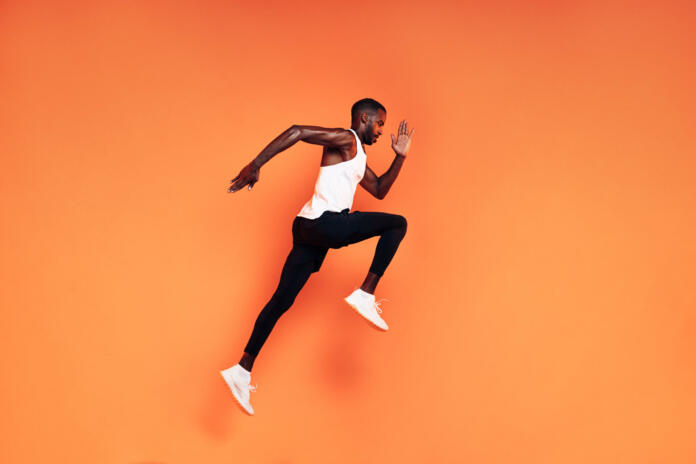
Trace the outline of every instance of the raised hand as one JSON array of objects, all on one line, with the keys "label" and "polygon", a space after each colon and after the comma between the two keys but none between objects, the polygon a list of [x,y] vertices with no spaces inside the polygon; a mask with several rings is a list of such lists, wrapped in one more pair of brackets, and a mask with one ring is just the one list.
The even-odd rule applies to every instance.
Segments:
[{"label": "raised hand", "polygon": [[408,130],[408,126],[406,120],[402,120],[399,125],[398,134],[395,138],[394,134],[391,134],[392,144],[392,148],[398,155],[405,156],[409,150],[411,141],[411,137],[413,133],[413,129],[412,128],[409,134]]},{"label": "raised hand", "polygon": [[231,180],[232,185],[228,189],[228,193],[235,192],[243,187],[248,184],[248,189],[251,190],[251,189],[259,179],[259,173],[260,169],[251,163],[250,163],[246,166],[245,166],[235,178]]}]

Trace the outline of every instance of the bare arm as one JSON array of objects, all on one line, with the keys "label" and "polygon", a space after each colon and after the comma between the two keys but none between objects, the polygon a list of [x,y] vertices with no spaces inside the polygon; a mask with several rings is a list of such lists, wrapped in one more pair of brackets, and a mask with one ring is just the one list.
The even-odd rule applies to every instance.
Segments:
[{"label": "bare arm", "polygon": [[231,180],[232,185],[228,188],[228,192],[235,192],[248,184],[250,190],[258,180],[260,167],[277,154],[293,145],[300,140],[308,143],[334,147],[350,146],[353,142],[353,135],[347,130],[339,128],[325,128],[317,126],[294,125],[287,129],[269,143],[247,166],[245,166],[235,178]]},{"label": "bare arm", "polygon": [[360,185],[372,195],[379,199],[383,199],[386,195],[398,175],[405,158],[404,156],[396,155],[389,169],[379,177],[366,165],[365,173],[360,183]]},{"label": "bare arm", "polygon": [[389,169],[379,177],[367,165],[363,178],[360,183],[362,187],[375,197],[379,199],[384,199],[398,175],[410,146],[410,139],[413,132],[413,128],[409,134],[408,131],[407,122],[402,121],[399,126],[398,137],[395,138],[392,133],[392,147],[395,152],[395,157]]},{"label": "bare arm", "polygon": [[293,145],[298,141],[302,141],[313,144],[338,147],[352,144],[353,136],[349,131],[339,128],[325,128],[317,126],[293,125],[282,133],[267,145],[255,159],[251,163],[259,168],[278,153],[288,148]]}]

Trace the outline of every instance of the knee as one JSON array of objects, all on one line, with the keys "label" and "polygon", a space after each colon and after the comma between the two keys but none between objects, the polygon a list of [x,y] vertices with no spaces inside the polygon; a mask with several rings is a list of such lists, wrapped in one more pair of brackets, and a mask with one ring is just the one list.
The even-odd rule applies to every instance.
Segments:
[{"label": "knee", "polygon": [[400,240],[405,236],[407,228],[407,221],[405,217],[401,215],[393,215],[393,221],[391,227],[385,233]]},{"label": "knee", "polygon": [[399,229],[402,229],[404,235],[405,235],[407,228],[407,221],[405,217],[401,215],[397,215],[397,224]]}]

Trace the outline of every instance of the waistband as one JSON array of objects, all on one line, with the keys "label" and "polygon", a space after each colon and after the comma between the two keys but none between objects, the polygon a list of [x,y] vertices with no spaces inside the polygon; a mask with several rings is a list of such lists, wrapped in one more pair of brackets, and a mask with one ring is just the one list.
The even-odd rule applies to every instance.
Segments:
[{"label": "waistband", "polygon": [[324,215],[331,214],[338,214],[347,215],[351,212],[349,208],[345,208],[339,212],[328,210],[324,211],[319,217],[312,219],[306,218],[302,216],[296,216],[296,219],[301,219],[310,221],[317,220],[324,216]]}]

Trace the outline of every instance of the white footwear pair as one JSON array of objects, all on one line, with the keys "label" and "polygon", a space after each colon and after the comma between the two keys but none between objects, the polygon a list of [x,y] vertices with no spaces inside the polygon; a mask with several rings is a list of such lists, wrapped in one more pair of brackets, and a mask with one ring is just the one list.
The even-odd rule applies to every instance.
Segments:
[{"label": "white footwear pair", "polygon": [[373,294],[368,293],[357,287],[349,296],[344,299],[358,314],[364,318],[375,328],[383,331],[387,331],[388,327],[385,321],[377,314],[383,312],[379,305],[379,302],[375,302],[375,298]]},{"label": "white footwear pair", "polygon": [[235,399],[244,412],[250,415],[254,415],[254,411],[249,401],[250,391],[255,392],[258,386],[250,386],[250,372],[243,368],[239,363],[229,368],[221,371],[220,373],[232,392]]}]

